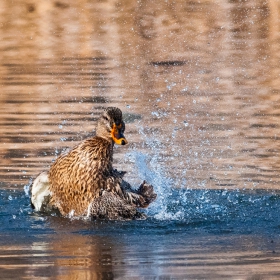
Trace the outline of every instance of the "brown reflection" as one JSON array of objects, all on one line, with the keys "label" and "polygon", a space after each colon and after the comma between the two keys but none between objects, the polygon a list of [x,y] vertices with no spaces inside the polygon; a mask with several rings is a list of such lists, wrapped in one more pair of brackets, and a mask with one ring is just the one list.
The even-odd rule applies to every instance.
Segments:
[{"label": "brown reflection", "polygon": [[114,244],[108,244],[108,240],[105,238],[101,238],[97,236],[93,237],[86,237],[79,235],[74,236],[64,236],[64,238],[60,240],[55,240],[51,245],[55,251],[56,259],[54,266],[60,269],[60,274],[56,279],[101,279],[99,278],[113,279],[112,256],[112,249],[114,252]]},{"label": "brown reflection", "polygon": [[[174,236],[162,236],[150,235],[133,238],[122,236],[103,235],[99,232],[84,235],[66,232],[72,228],[79,226],[79,230],[84,227],[79,222],[69,225],[62,222],[64,228],[58,229],[54,236],[45,236],[46,241],[38,241],[29,246],[22,247],[18,246],[2,246],[0,256],[0,270],[3,269],[3,275],[8,279],[11,275],[30,278],[41,277],[56,279],[127,279],[149,277],[169,277],[186,278],[229,279],[239,277],[243,279],[255,279],[254,277],[269,279],[278,279],[279,273],[279,260],[278,246],[268,238],[257,235],[238,235],[222,234],[218,236],[209,234],[193,236],[178,235]],[[176,242],[173,238],[177,238]]]},{"label": "brown reflection", "polygon": [[269,71],[269,59],[270,61],[269,43],[268,39],[270,30],[268,25],[270,16],[270,10],[267,2],[260,1],[255,6],[249,5],[244,1],[242,1],[233,5],[231,11],[232,25],[231,29],[232,35],[232,45],[233,55],[231,58],[231,62],[234,66],[233,71],[235,77],[234,80],[237,85],[241,86],[246,84],[253,85],[258,79],[261,84],[268,76],[263,73]]},{"label": "brown reflection", "polygon": [[[75,231],[88,230],[90,226],[89,222],[77,221],[72,221],[55,218],[49,220],[51,228],[54,228],[57,234],[46,236],[44,242],[36,241],[31,245],[29,259],[34,264],[28,269],[23,262],[21,266],[28,271],[23,272],[29,277],[38,277],[42,276],[54,279],[114,279],[113,266],[123,262],[121,254],[123,246],[119,240],[102,235],[91,233],[93,234],[70,233]],[[32,256],[32,252],[37,252],[37,261],[34,254]]]},{"label": "brown reflection", "polygon": [[[127,134],[132,145],[118,150],[115,158],[121,169],[130,171],[131,179],[138,180],[136,168],[129,160],[124,167],[124,155],[133,148],[155,158],[165,171],[163,175],[174,179],[174,187],[207,188],[242,187],[257,188],[276,188],[279,184],[279,93],[280,89],[279,44],[280,8],[277,0],[263,1],[166,1],[160,4],[147,0],[110,2],[106,1],[48,1],[14,0],[12,7],[8,0],[0,2],[0,38],[2,43],[0,49],[0,81],[1,85],[0,134],[1,145],[0,154],[4,160],[0,163],[1,186],[10,187],[16,184],[22,185],[41,171],[47,169],[51,162],[63,148],[74,146],[77,142],[91,134],[95,126],[95,119],[104,106],[111,105],[120,107],[124,112],[141,116],[141,121],[136,120],[127,125]],[[147,138],[156,140],[160,148],[147,145]]]}]

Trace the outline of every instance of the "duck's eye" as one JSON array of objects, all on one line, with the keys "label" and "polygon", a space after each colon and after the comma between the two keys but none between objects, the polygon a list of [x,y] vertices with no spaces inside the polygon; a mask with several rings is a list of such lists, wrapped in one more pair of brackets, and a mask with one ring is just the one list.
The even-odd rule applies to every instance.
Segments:
[{"label": "duck's eye", "polygon": [[109,121],[109,119],[105,116],[102,117],[107,121]]}]

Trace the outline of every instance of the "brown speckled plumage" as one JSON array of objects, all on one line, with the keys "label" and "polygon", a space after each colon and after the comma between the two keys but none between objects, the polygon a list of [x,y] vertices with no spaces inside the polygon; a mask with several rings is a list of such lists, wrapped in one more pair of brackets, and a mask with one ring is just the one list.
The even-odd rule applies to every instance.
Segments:
[{"label": "brown speckled plumage", "polygon": [[93,218],[123,219],[132,218],[138,218],[144,216],[137,211],[137,207],[147,207],[156,197],[152,187],[144,182],[137,190],[132,190],[131,186],[123,179],[123,172],[119,172],[113,168],[112,164],[113,160],[113,149],[114,143],[125,145],[127,142],[123,135],[125,129],[125,125],[122,119],[122,113],[120,109],[113,107],[108,107],[98,121],[97,125],[96,136],[92,138],[85,140],[71,150],[69,153],[60,155],[51,167],[48,176],[50,197],[48,200],[52,209],[58,209],[62,216],[89,216]]},{"label": "brown speckled plumage", "polygon": [[107,185],[106,182],[112,173],[112,150],[113,144],[99,137],[95,137],[84,141],[67,154],[59,157],[51,167],[49,172],[50,190],[53,193],[52,200],[58,207],[61,213],[64,215],[68,214],[71,210],[74,210],[76,215],[85,215],[89,204],[93,199],[98,197],[103,189],[107,189]]}]

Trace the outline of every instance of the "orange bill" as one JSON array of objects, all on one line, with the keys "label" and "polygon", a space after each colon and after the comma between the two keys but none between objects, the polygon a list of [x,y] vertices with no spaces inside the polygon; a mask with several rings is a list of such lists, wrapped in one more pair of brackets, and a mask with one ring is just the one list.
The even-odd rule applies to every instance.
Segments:
[{"label": "orange bill", "polygon": [[120,131],[121,127],[122,129],[122,124],[118,125],[118,126],[115,124],[113,124],[113,127],[111,132],[112,138],[115,143],[119,145],[124,145],[128,143],[128,142],[124,136]]}]

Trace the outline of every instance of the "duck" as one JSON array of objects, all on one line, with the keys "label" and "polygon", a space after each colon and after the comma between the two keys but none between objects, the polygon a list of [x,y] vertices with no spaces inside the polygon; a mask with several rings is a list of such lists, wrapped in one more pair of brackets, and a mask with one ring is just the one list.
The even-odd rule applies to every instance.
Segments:
[{"label": "duck", "polygon": [[96,132],[95,136],[84,140],[68,152],[63,153],[54,161],[49,170],[40,173],[34,181],[31,187],[31,204],[35,211],[47,213],[55,213],[64,217],[85,217],[93,219],[107,219],[112,220],[135,219],[143,219],[147,217],[138,209],[148,207],[157,197],[153,187],[145,181],[136,189],[123,179],[126,172],[117,170],[113,168],[113,155],[114,145],[127,145],[128,142],[124,135],[125,129],[125,125],[122,115],[122,111],[116,107],[106,107],[97,121]]}]

